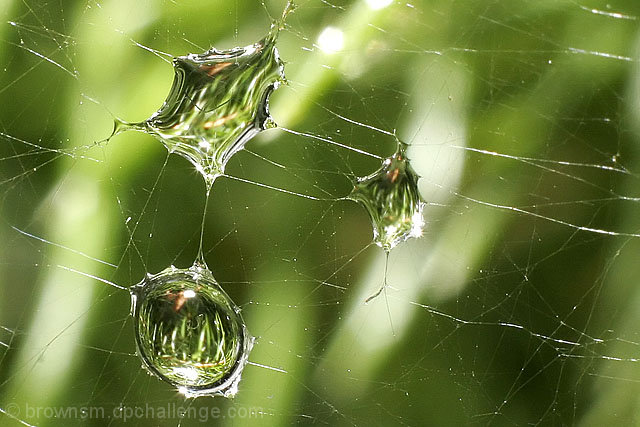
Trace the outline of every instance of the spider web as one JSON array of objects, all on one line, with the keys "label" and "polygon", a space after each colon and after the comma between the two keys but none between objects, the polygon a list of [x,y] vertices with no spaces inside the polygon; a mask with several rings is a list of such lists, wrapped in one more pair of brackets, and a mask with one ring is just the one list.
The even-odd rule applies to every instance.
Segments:
[{"label": "spider web", "polygon": [[[215,182],[205,217],[203,250],[214,276],[242,310],[248,329],[257,339],[235,398],[186,398],[144,370],[135,350],[127,287],[171,265],[189,267],[197,255],[206,190],[202,178],[187,160],[169,153],[148,134],[123,133],[105,144],[115,117],[143,121],[160,106],[172,82],[171,56],[250,44],[267,34],[271,17],[282,13],[284,2],[165,0],[81,2],[9,0],[0,4],[0,278],[0,416],[2,425],[182,425],[250,423],[384,424],[601,424],[615,420],[625,424],[637,420],[639,368],[637,320],[638,182],[638,5],[631,1],[483,1],[411,2],[302,0],[277,42],[289,82],[272,95],[271,112],[279,127],[261,133],[227,163],[226,175]],[[396,138],[406,142],[426,206],[424,235],[393,248],[386,266],[384,252],[371,242],[371,225],[363,207],[343,199],[358,176],[367,176],[395,151]],[[386,279],[388,286],[380,296],[364,304]]]}]

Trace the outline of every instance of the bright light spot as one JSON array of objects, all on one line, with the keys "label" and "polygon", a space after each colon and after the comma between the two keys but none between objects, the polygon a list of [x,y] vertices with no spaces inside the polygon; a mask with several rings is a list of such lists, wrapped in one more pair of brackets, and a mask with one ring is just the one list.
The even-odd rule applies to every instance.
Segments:
[{"label": "bright light spot", "polygon": [[393,1],[394,0],[366,0],[367,5],[372,9],[374,10],[378,10],[386,7],[390,5]]},{"label": "bright light spot", "polygon": [[183,292],[184,299],[185,298],[192,298],[196,296],[196,294],[194,290],[188,289]]},{"label": "bright light spot", "polygon": [[198,143],[199,147],[200,147],[208,151],[210,148],[210,143],[207,141],[204,140]]},{"label": "bright light spot", "polygon": [[422,204],[420,209],[413,214],[412,219],[412,226],[410,234],[411,237],[418,238],[423,235],[423,229],[425,224],[424,219],[422,212]]},{"label": "bright light spot", "polygon": [[328,54],[332,54],[338,52],[343,49],[344,43],[344,36],[342,31],[334,27],[326,27],[319,35],[317,43],[319,48],[323,51]]},{"label": "bright light spot", "polygon": [[390,225],[386,227],[385,226],[385,231],[387,235],[391,235],[397,232],[398,227],[394,225]]},{"label": "bright light spot", "polygon": [[198,378],[198,373],[194,368],[188,367],[175,367],[177,368],[173,368],[173,373],[176,375],[191,381],[193,381]]}]

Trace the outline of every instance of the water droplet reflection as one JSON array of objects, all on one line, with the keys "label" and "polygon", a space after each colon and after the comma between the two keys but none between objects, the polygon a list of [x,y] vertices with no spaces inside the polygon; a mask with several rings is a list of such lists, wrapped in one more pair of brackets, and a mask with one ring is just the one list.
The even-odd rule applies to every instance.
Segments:
[{"label": "water droplet reflection", "polygon": [[172,266],[156,274],[145,277],[143,281],[132,288],[132,310],[138,353],[148,371],[171,384],[187,396],[214,395],[232,396],[236,393],[241,374],[247,360],[253,341],[246,328],[239,309],[218,284],[205,266],[196,263],[190,269],[178,269]]},{"label": "water droplet reflection", "polygon": [[373,226],[374,242],[388,252],[398,244],[405,241],[411,237],[418,237],[422,235],[424,225],[423,214],[424,203],[421,199],[418,189],[418,176],[411,166],[406,154],[407,145],[399,141],[398,149],[391,157],[384,159],[381,168],[366,177],[358,178],[353,190],[348,198],[362,204],[370,216]]},{"label": "water droplet reflection", "polygon": [[148,119],[139,123],[128,123],[117,119],[112,136],[128,130],[142,131],[156,137],[170,152],[174,152],[188,159],[202,175],[210,188],[217,176],[222,175],[229,159],[260,131],[277,126],[269,113],[269,98],[272,92],[285,82],[284,65],[279,56],[276,41],[287,14],[293,9],[293,5],[288,5],[280,21],[274,23],[267,37],[251,45],[225,50],[212,49],[200,54],[191,54],[173,58],[174,76],[173,85],[161,108]]}]

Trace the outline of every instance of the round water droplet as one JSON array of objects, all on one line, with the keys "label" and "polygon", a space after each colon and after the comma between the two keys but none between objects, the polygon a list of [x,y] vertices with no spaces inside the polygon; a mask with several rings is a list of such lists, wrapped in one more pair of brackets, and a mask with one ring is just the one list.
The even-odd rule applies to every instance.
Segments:
[{"label": "round water droplet", "polygon": [[171,384],[187,396],[213,395],[234,396],[254,339],[249,335],[238,308],[218,284],[206,267],[195,264],[189,269],[168,268],[157,274],[146,277],[142,282],[132,288],[132,309],[138,353],[147,369],[161,379]]}]

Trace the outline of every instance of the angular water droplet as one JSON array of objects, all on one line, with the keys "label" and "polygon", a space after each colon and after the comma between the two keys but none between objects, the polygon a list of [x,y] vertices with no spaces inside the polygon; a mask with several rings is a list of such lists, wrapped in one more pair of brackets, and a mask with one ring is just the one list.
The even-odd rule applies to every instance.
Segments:
[{"label": "angular water droplet", "polygon": [[365,207],[372,221],[374,242],[388,252],[398,244],[405,241],[409,238],[421,236],[424,225],[423,214],[424,203],[421,199],[418,189],[418,176],[411,166],[406,154],[407,144],[399,142],[398,149],[392,156],[383,160],[381,168],[368,176],[359,178],[348,198],[360,203]]},{"label": "angular water droplet", "polygon": [[182,393],[191,397],[206,395],[221,395],[227,397],[234,396],[254,340],[247,331],[239,309],[219,285],[206,267],[197,263],[189,269],[168,268],[157,274],[148,277],[132,288],[132,304],[137,350],[147,370],[159,378],[171,384]]},{"label": "angular water droplet", "polygon": [[280,30],[284,24],[284,18],[293,8],[292,4],[287,6],[281,20],[273,24],[269,33],[265,38],[251,45],[225,50],[211,49],[201,54],[191,54],[173,58],[174,78],[172,88],[160,109],[145,121],[138,123],[127,123],[117,119],[112,136],[128,130],[138,130],[152,135],[165,145],[169,152],[174,152],[188,159],[204,177],[210,187],[216,178],[224,173],[225,165],[232,156],[243,148],[247,142],[260,131],[277,126],[269,113],[269,98],[272,92],[285,82],[284,67],[275,44]]}]

